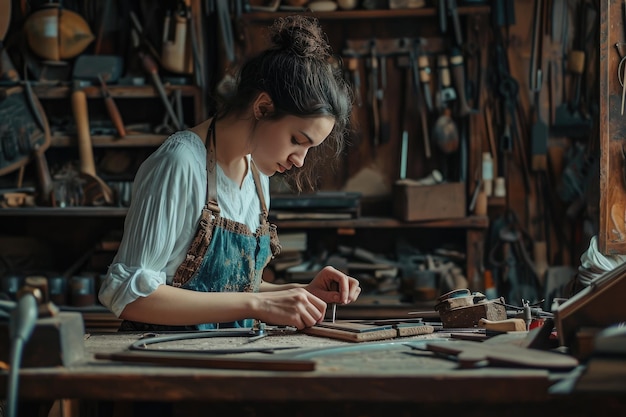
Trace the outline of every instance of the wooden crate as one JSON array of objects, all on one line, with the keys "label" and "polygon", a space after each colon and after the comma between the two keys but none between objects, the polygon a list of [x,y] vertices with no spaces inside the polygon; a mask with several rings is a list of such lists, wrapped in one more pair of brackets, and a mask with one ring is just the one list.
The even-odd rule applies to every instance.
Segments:
[{"label": "wooden crate", "polygon": [[436,184],[437,185],[420,185],[407,182],[399,182],[394,184],[393,193],[394,202],[393,206],[394,214],[398,219],[405,221],[420,221],[429,220],[462,218],[466,216],[466,198],[465,183],[460,182]]}]

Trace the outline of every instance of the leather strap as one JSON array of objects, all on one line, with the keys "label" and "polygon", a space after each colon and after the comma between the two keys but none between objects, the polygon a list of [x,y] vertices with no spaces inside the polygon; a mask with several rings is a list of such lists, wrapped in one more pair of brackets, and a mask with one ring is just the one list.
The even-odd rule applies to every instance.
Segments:
[{"label": "leather strap", "polygon": [[264,225],[267,221],[269,213],[268,212],[267,205],[265,201],[264,193],[261,184],[259,172],[253,160],[251,158],[251,165],[250,165],[254,180],[257,192],[260,202],[261,206],[260,223]]},{"label": "leather strap", "polygon": [[205,145],[207,150],[206,161],[207,178],[206,191],[206,198],[205,207],[209,210],[217,214],[221,213],[218,205],[217,194],[217,176],[216,172],[217,162],[216,163],[215,125],[216,117],[214,117],[211,122],[205,140]]}]

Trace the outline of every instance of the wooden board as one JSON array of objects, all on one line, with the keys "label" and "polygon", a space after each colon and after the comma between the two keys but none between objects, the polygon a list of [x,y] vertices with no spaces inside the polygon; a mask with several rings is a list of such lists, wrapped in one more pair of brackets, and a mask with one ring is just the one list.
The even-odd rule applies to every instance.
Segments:
[{"label": "wooden board", "polygon": [[421,335],[426,334],[430,334],[434,332],[434,327],[430,325],[415,325],[413,326],[397,326],[397,332],[398,336],[403,337]]},{"label": "wooden board", "polygon": [[487,361],[490,365],[501,366],[518,366],[537,369],[568,370],[575,368],[579,362],[573,357],[563,354],[552,352],[533,349],[528,349],[513,345],[502,344],[500,345],[466,341],[447,341],[445,342],[439,342],[427,343],[426,349],[434,352],[452,355],[456,355],[458,360],[462,367],[475,367],[479,362]]},{"label": "wooden board", "polygon": [[347,321],[337,321],[334,323],[324,322],[302,331],[307,334],[326,337],[353,342],[357,342],[381,340],[393,338],[401,336],[410,336],[433,333],[435,327],[418,323],[396,323],[390,324],[380,323],[376,324],[369,322]]},{"label": "wooden board", "polygon": [[325,322],[319,323],[316,327],[335,329],[338,330],[355,333],[361,333],[391,329],[394,327],[390,324],[377,324],[357,321],[341,320],[337,320],[334,322]]},{"label": "wooden board", "polygon": [[168,366],[175,366],[199,368],[226,369],[260,370],[281,371],[314,371],[316,362],[309,360],[279,359],[275,357],[271,359],[257,358],[234,358],[223,355],[208,355],[204,353],[196,353],[192,352],[186,353],[161,352],[157,350],[155,351],[128,351],[112,353],[97,353],[93,356],[97,359],[126,362],[158,364]]},{"label": "wooden board", "polygon": [[306,329],[302,331],[306,334],[331,338],[353,342],[359,342],[381,340],[395,338],[397,335],[397,330],[392,328],[362,332],[357,332],[335,328],[322,327],[317,325]]}]

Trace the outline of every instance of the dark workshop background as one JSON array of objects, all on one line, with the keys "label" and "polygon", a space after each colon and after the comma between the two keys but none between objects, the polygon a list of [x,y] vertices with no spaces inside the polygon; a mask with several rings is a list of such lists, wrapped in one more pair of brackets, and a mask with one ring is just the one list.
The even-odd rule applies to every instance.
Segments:
[{"label": "dark workshop background", "polygon": [[[4,39],[0,124],[4,156],[0,179],[0,276],[3,290],[11,294],[29,276],[47,276],[51,293],[64,305],[97,309],[96,286],[115,254],[130,198],[130,187],[139,164],[176,128],[193,126],[211,114],[216,94],[227,94],[236,66],[266,45],[265,29],[277,17],[301,12],[318,17],[356,92],[349,145],[335,166],[318,166],[320,190],[305,209],[272,211],[285,249],[266,270],[267,281],[309,280],[318,266],[329,262],[359,278],[364,289],[361,304],[412,308],[417,304],[431,305],[440,294],[459,287],[504,296],[514,305],[526,300],[547,305],[566,290],[592,235],[598,235],[604,252],[622,252],[624,221],[620,128],[610,121],[620,118],[621,71],[622,5],[616,1],[565,0],[423,1],[358,1],[353,9],[344,4],[333,11],[306,11],[291,1],[111,1],[93,0],[56,3],[12,1],[10,26]],[[34,125],[30,145],[12,144],[19,123]],[[57,19],[61,43],[46,44],[44,27],[50,19]],[[610,164],[599,164],[609,153],[603,153],[601,135],[615,140]],[[285,185],[279,175],[272,179],[273,192],[284,197]],[[601,7],[620,24],[614,27],[600,21]],[[334,2],[303,4],[315,10]],[[26,107],[15,117],[12,112],[21,105]]]}]

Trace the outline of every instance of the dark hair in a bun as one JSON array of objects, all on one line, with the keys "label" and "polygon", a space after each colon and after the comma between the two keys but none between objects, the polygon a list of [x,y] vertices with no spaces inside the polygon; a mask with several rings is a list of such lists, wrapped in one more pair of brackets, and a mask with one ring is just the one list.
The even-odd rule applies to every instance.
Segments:
[{"label": "dark hair in a bun", "polygon": [[312,19],[300,19],[299,16],[290,16],[283,18],[279,18],[270,29],[270,37],[273,44],[279,49],[286,49],[299,56],[312,58],[327,59],[331,55],[331,50],[326,37],[316,20]]},{"label": "dark hair in a bun", "polygon": [[344,79],[340,60],[335,57],[325,35],[317,19],[302,15],[295,15],[276,19],[269,31],[271,46],[246,62],[241,68],[238,77],[236,89],[230,97],[225,98],[218,112],[218,117],[231,112],[243,114],[258,95],[265,91],[272,99],[275,112],[265,118],[277,120],[287,115],[302,117],[312,117],[329,116],[335,120],[334,127],[329,136],[320,146],[310,149],[304,167],[289,171],[288,178],[296,190],[312,189],[316,186],[313,171],[321,168],[317,163],[326,163],[330,152],[339,157],[343,148],[352,106],[352,92],[348,84]]}]

